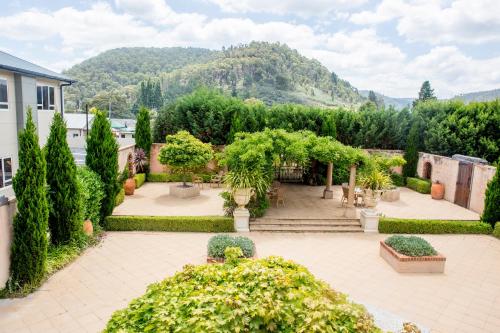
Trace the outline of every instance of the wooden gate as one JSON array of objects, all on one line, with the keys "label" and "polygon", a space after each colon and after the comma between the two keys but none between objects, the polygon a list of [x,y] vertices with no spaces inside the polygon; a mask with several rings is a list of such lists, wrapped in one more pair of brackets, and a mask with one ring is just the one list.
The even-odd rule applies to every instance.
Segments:
[{"label": "wooden gate", "polygon": [[457,178],[455,198],[455,204],[459,205],[468,209],[469,203],[470,190],[472,177],[473,168],[473,164],[469,163],[459,162],[459,169]]}]

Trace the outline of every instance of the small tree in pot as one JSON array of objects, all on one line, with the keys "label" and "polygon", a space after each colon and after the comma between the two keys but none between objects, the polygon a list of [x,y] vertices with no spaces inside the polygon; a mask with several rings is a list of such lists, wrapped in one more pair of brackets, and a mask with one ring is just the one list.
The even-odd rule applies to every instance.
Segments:
[{"label": "small tree in pot", "polygon": [[389,175],[382,171],[377,168],[373,168],[365,172],[359,177],[358,182],[364,189],[364,202],[367,207],[375,207],[379,200],[382,192],[392,186],[392,181]]},{"label": "small tree in pot", "polygon": [[135,173],[133,159],[132,153],[129,153],[127,158],[128,176],[124,184],[124,188],[126,196],[127,195],[133,195],[135,190],[135,182],[134,177]]}]

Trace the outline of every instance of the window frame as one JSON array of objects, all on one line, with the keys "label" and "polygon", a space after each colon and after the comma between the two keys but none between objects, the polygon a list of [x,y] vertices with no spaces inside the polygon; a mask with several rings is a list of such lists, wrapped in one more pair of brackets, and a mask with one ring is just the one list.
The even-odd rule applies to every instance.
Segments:
[{"label": "window frame", "polygon": [[8,107],[4,108],[0,108],[0,112],[5,111],[9,111],[10,107],[9,106],[9,81],[7,77],[3,76],[0,75],[0,80],[4,80],[6,83],[6,87],[7,91],[6,92],[7,102],[0,102],[0,105],[5,105]]},{"label": "window frame", "polygon": [[[37,110],[44,111],[54,111],[56,106],[56,96],[55,92],[56,90],[54,85],[46,84],[38,84],[38,82],[36,86],[37,92],[36,90],[37,98]],[[47,90],[47,108],[44,108],[44,88],[48,89]],[[50,90],[52,87],[53,95],[53,104],[50,104]],[[39,103],[38,96],[38,91],[39,87],[41,90],[41,103]]]},{"label": "window frame", "polygon": [[[12,186],[13,178],[13,170],[12,161],[13,161],[12,157],[4,157],[0,158],[0,177],[1,175],[0,184],[0,188],[6,188],[10,186]],[[10,160],[10,175],[11,175],[9,179],[7,179],[5,169],[6,171],[5,164],[6,166],[5,160]]]}]

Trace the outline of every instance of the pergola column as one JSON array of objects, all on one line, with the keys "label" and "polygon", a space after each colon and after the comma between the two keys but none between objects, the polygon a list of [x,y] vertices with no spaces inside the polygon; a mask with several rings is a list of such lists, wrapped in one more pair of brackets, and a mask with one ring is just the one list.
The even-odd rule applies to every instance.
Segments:
[{"label": "pergola column", "polygon": [[326,199],[333,199],[333,192],[331,188],[332,187],[333,171],[333,163],[331,162],[329,162],[327,168],[326,187],[324,191],[323,198]]},{"label": "pergola column", "polygon": [[348,194],[347,207],[354,207],[354,200],[355,192],[354,194],[355,189],[356,177],[356,165],[352,165],[350,168],[349,188]]}]

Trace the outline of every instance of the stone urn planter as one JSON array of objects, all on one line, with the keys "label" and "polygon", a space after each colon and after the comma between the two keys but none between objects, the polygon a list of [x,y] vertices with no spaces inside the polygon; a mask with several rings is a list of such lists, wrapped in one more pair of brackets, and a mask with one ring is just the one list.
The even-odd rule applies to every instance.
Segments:
[{"label": "stone urn planter", "polygon": [[400,273],[443,273],[444,271],[446,259],[443,255],[439,254],[432,256],[413,257],[404,255],[399,253],[389,246],[384,241],[380,241],[380,256],[396,271]]},{"label": "stone urn planter", "polygon": [[135,190],[136,184],[135,185],[135,181],[133,178],[129,178],[125,181],[124,186],[125,194],[128,195],[133,195]]},{"label": "stone urn planter", "polygon": [[364,192],[364,198],[365,207],[369,208],[373,208],[377,206],[377,205],[380,200],[382,191],[381,190],[377,190],[365,189]]},{"label": "stone urn planter", "polygon": [[170,195],[180,198],[188,198],[195,197],[200,195],[200,188],[197,186],[184,185],[182,184],[180,185],[174,184],[169,186]]},{"label": "stone urn planter", "polygon": [[238,206],[238,208],[243,208],[249,203],[250,199],[254,192],[252,188],[240,188],[234,190],[233,195],[235,201]]},{"label": "stone urn planter", "polygon": [[384,201],[388,202],[392,202],[400,200],[400,190],[397,186],[396,188],[392,188],[384,191],[381,196],[381,200]]},{"label": "stone urn planter", "polygon": [[445,192],[444,184],[443,184],[438,181],[433,183],[432,182],[431,191],[431,195],[432,199],[441,200],[444,198],[444,190]]},{"label": "stone urn planter", "polygon": [[89,220],[85,220],[83,224],[83,232],[88,236],[92,236],[93,232],[93,225],[91,221]]}]

